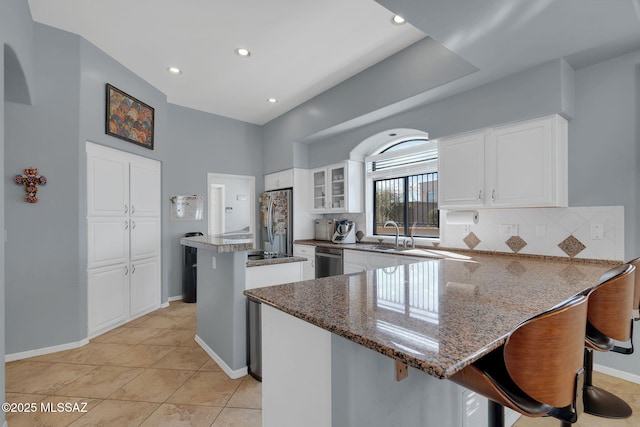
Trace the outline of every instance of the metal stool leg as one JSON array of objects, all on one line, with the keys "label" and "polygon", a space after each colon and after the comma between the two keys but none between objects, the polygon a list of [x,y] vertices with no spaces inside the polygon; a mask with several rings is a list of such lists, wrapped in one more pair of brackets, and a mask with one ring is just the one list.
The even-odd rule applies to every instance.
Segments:
[{"label": "metal stool leg", "polygon": [[593,386],[592,382],[593,362],[593,351],[589,349],[585,349],[584,362],[585,360],[585,382],[583,392],[584,412],[589,414],[606,418],[623,419],[632,416],[632,409],[625,401],[613,394],[600,388]]},{"label": "metal stool leg", "polygon": [[504,414],[504,407],[501,405],[491,400],[488,400],[488,427],[505,427]]}]

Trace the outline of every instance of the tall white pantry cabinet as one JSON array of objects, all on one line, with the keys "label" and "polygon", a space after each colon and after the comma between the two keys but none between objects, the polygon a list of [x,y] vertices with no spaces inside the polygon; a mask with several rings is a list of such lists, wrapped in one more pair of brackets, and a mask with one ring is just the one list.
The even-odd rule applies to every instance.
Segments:
[{"label": "tall white pantry cabinet", "polygon": [[160,261],[161,257],[161,162],[87,142],[87,160],[88,286],[88,336],[92,337],[158,308],[161,301]]}]

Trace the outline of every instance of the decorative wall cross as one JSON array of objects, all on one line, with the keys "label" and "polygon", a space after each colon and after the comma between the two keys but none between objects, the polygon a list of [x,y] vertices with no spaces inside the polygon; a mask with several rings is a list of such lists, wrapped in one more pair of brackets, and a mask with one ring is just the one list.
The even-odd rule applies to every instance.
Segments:
[{"label": "decorative wall cross", "polygon": [[25,192],[26,192],[24,200],[28,203],[37,203],[39,199],[36,195],[39,185],[45,185],[47,181],[46,177],[39,175],[37,168],[28,168],[24,170],[23,175],[15,175],[14,181],[19,185],[24,185]]}]

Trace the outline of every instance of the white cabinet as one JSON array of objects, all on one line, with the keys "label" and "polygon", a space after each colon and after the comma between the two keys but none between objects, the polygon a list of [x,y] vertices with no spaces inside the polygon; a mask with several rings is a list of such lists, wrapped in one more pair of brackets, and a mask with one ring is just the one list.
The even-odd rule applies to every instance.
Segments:
[{"label": "white cabinet", "polygon": [[110,266],[98,268],[92,268],[88,270],[88,299],[89,303],[88,318],[88,328],[89,332],[106,330],[117,326],[127,321],[129,317],[129,266],[126,264],[116,264]]},{"label": "white cabinet", "polygon": [[438,168],[439,196],[439,208],[460,207],[476,207],[484,205],[485,177],[485,135],[484,131],[480,131],[438,140],[438,150],[439,164]]},{"label": "white cabinet", "polygon": [[315,279],[315,246],[308,245],[294,244],[293,247],[293,255],[307,258],[307,261],[302,262],[302,280],[310,280]]},{"label": "white cabinet", "polygon": [[311,191],[313,199],[312,206],[314,212],[321,213],[358,213],[362,212],[363,198],[363,167],[362,163],[351,161],[345,161],[338,164],[312,170],[312,186]]},{"label": "white cabinet", "polygon": [[266,191],[293,187],[293,169],[289,169],[287,170],[265,175],[264,180],[265,180],[264,185]]},{"label": "white cabinet", "polygon": [[439,139],[439,208],[444,209],[473,208],[556,207],[566,207],[568,202],[568,188],[567,184],[568,170],[567,155],[568,133],[566,120],[558,115],[545,117],[445,138]]},{"label": "white cabinet", "polygon": [[130,313],[131,317],[136,317],[151,311],[158,307],[160,299],[160,287],[156,286],[149,286],[150,283],[160,283],[160,262],[158,257],[150,258],[131,262],[130,277]]},{"label": "white cabinet", "polygon": [[274,264],[259,266],[247,267],[245,277],[245,289],[252,289],[281,284],[297,282],[302,280],[302,267],[300,262],[292,262],[288,263]]},{"label": "white cabinet", "polygon": [[160,303],[161,215],[161,171],[159,162],[87,142],[87,230],[88,318],[88,336],[94,336],[159,307]]}]

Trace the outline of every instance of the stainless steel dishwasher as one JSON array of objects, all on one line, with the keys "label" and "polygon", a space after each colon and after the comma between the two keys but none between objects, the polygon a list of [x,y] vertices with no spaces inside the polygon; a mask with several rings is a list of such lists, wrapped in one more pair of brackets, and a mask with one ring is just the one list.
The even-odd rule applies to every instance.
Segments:
[{"label": "stainless steel dishwasher", "polygon": [[338,275],[343,275],[343,249],[320,247],[316,247],[316,278],[319,278]]}]

